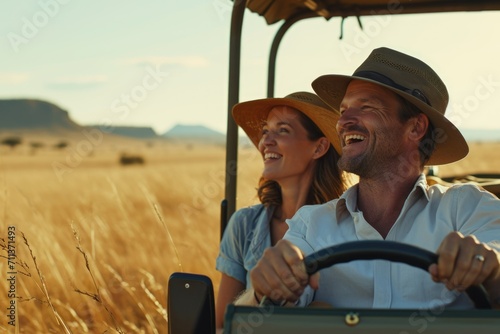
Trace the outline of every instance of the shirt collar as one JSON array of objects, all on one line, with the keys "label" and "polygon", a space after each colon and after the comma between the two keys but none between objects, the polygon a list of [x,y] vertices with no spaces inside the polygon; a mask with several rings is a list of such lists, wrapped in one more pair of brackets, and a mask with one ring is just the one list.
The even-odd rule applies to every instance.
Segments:
[{"label": "shirt collar", "polygon": [[354,212],[357,206],[357,198],[358,184],[355,184],[345,191],[340,197],[337,203],[336,210],[336,214],[337,222],[339,222],[348,215],[350,215],[350,212]]},{"label": "shirt collar", "polygon": [[[341,221],[345,217],[356,211],[357,207],[357,203],[358,183],[352,186],[341,195],[337,203],[336,208],[336,214],[337,222]],[[427,183],[425,174],[422,173],[418,178],[408,197],[408,198],[412,198],[416,196],[420,197],[422,193],[429,202],[429,196],[428,191],[429,187]]]},{"label": "shirt collar", "polygon": [[429,193],[428,194],[429,187],[426,178],[425,174],[422,173],[417,180],[413,189],[411,193],[413,193],[417,191],[417,189],[421,189],[422,192],[425,196],[428,201],[430,200]]}]

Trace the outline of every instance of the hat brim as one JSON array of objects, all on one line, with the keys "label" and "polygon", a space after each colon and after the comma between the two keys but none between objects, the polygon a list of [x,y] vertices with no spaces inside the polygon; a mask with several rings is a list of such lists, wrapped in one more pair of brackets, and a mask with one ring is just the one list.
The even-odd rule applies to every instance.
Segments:
[{"label": "hat brim", "polygon": [[233,119],[245,132],[254,145],[258,148],[259,142],[262,136],[262,125],[267,119],[269,113],[273,107],[282,106],[287,106],[296,109],[304,114],[314,122],[330,142],[339,155],[342,151],[339,137],[336,130],[336,125],[340,115],[334,110],[324,108],[305,102],[290,98],[268,98],[266,99],[254,100],[236,104],[232,110]]},{"label": "hat brim", "polygon": [[414,105],[426,115],[434,127],[434,139],[436,143],[435,149],[426,165],[441,165],[455,162],[464,158],[469,153],[469,148],[465,139],[457,128],[439,112],[421,100],[407,93],[377,81],[361,77],[341,75],[324,75],[319,77],[312,82],[312,86],[317,95],[326,103],[336,110],[338,110],[349,84],[353,80],[359,80],[379,85],[395,93]]}]

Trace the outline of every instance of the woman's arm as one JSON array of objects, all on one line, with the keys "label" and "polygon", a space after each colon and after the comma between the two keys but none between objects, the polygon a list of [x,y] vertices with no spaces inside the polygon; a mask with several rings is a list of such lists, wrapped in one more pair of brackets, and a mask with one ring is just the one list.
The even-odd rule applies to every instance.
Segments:
[{"label": "woman's arm", "polygon": [[222,328],[224,324],[224,318],[225,312],[227,305],[234,302],[234,301],[241,293],[245,288],[244,284],[232,277],[222,273],[217,299],[216,306],[216,328]]}]

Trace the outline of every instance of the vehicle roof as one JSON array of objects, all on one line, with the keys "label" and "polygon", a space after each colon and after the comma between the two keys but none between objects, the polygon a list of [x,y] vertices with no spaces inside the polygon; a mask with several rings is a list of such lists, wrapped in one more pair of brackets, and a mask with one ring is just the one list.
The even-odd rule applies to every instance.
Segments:
[{"label": "vehicle roof", "polygon": [[333,17],[364,16],[371,15],[379,15],[385,12],[395,14],[435,13],[440,12],[474,11],[495,10],[500,9],[500,1],[479,1],[463,0],[459,1],[447,0],[401,0],[397,1],[377,0],[357,0],[353,1],[345,0],[247,0],[246,7],[251,11],[263,17],[268,24],[273,24],[282,20],[286,20],[298,15],[309,13],[317,17],[323,17],[328,20]]}]

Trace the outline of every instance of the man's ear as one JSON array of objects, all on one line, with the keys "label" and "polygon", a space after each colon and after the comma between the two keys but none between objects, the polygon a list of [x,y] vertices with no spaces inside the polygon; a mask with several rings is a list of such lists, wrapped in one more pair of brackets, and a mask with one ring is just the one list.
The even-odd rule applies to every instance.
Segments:
[{"label": "man's ear", "polygon": [[419,113],[418,115],[410,119],[411,125],[409,136],[409,138],[413,140],[420,141],[425,135],[429,126],[429,120],[427,116],[423,113]]},{"label": "man's ear", "polygon": [[322,156],[326,154],[329,148],[330,144],[329,140],[325,137],[321,137],[317,142],[315,151],[313,157],[313,159],[318,159],[322,157]]}]

